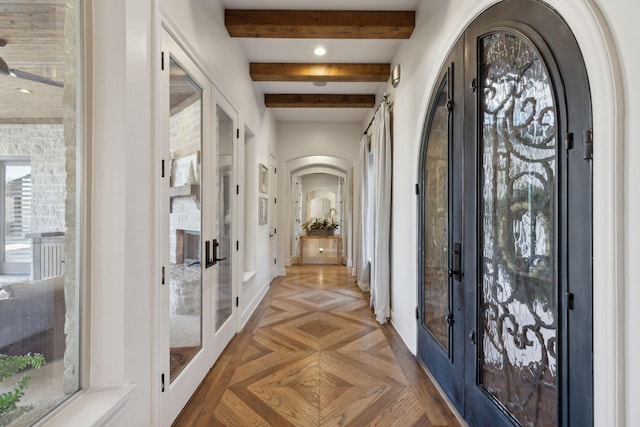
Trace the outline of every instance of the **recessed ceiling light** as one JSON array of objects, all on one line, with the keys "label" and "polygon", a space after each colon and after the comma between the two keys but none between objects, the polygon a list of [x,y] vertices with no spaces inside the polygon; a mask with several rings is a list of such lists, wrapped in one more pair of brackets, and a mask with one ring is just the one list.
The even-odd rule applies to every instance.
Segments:
[{"label": "recessed ceiling light", "polygon": [[324,47],[320,46],[316,48],[315,47],[314,54],[317,56],[322,56],[326,54],[326,50]]},{"label": "recessed ceiling light", "polygon": [[26,94],[33,94],[34,92],[28,89],[22,88],[18,88],[20,89],[16,89],[20,92]]}]

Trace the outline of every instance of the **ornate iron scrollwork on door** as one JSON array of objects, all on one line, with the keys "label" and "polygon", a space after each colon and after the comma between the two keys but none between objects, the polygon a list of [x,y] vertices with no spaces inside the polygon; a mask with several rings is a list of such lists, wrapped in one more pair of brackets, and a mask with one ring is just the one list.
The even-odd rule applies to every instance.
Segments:
[{"label": "ornate iron scrollwork on door", "polygon": [[521,425],[553,425],[556,421],[557,365],[556,342],[557,315],[556,242],[556,168],[557,124],[552,85],[545,65],[531,43],[520,36],[504,32],[497,32],[484,36],[481,41],[480,116],[481,125],[480,218],[481,296],[482,334],[480,338],[481,350],[481,384]]}]

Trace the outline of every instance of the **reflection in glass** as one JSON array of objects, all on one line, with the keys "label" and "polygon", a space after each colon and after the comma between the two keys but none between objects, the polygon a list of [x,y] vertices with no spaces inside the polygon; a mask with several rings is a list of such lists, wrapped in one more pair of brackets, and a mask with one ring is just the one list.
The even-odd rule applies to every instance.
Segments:
[{"label": "reflection in glass", "polygon": [[30,275],[32,254],[31,241],[27,236],[30,232],[32,193],[31,167],[28,159],[24,161],[0,161],[0,173],[3,177],[4,206],[3,219],[4,231],[0,237],[3,241],[2,272],[26,275]]},{"label": "reflection in glass", "polygon": [[217,216],[217,231],[218,241],[217,256],[220,260],[217,264],[216,299],[215,328],[216,332],[232,314],[232,285],[231,252],[232,222],[232,197],[233,145],[234,131],[233,120],[218,106],[216,110],[217,128],[216,143],[217,163],[216,186],[218,211]]},{"label": "reflection in glass", "polygon": [[442,82],[431,122],[427,144],[425,168],[425,188],[424,249],[425,253],[424,268],[424,325],[444,348],[448,350],[449,340],[449,328],[446,318],[449,311],[448,246],[448,214],[449,186],[448,169],[449,113],[447,107],[447,79]]},{"label": "reflection in glass", "polygon": [[[0,426],[25,426],[34,424],[79,389],[79,294],[82,284],[78,273],[83,270],[78,243],[84,233],[75,220],[82,217],[79,189],[84,187],[81,181],[83,163],[80,145],[77,100],[84,98],[79,91],[77,71],[82,69],[79,45],[80,7],[78,0],[54,0],[43,2],[17,0],[2,3],[2,47],[0,54],[5,72],[0,78],[0,226],[0,395]],[[17,361],[26,362],[27,370],[12,369]],[[8,399],[15,405],[5,405]]]},{"label": "reflection in glass", "polygon": [[556,342],[557,312],[555,270],[555,234],[556,142],[556,114],[551,83],[545,67],[534,48],[522,38],[506,33],[495,33],[482,38],[482,156],[480,208],[481,216],[480,232],[482,293],[481,297],[482,337],[481,383],[522,425],[554,425],[556,421],[556,389],[557,375]]},{"label": "reflection in glass", "polygon": [[309,200],[308,204],[309,206],[309,214],[308,219],[313,218],[324,218],[327,213],[329,213],[335,204],[335,194],[331,194],[332,198],[315,197]]},{"label": "reflection in glass", "polygon": [[202,280],[201,257],[201,213],[200,204],[201,196],[200,179],[201,175],[202,119],[202,91],[197,85],[172,58],[170,64],[170,153],[171,157],[170,172],[169,207],[169,247],[170,269],[169,276],[170,292],[170,377],[172,382],[202,347]]}]

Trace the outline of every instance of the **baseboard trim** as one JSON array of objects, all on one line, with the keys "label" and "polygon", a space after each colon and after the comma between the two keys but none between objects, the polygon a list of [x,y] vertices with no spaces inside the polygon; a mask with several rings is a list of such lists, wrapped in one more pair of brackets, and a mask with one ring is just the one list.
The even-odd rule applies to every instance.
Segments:
[{"label": "baseboard trim", "polygon": [[268,291],[269,289],[270,281],[265,282],[260,290],[252,300],[246,308],[241,315],[241,324],[239,325],[238,332],[242,330],[245,326]]}]

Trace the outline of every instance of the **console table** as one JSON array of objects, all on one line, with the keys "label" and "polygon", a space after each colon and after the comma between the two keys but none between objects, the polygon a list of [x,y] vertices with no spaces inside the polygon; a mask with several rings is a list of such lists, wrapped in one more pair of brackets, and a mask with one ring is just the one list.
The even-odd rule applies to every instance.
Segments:
[{"label": "console table", "polygon": [[337,264],[341,266],[342,254],[342,240],[341,235],[329,235],[325,236],[321,235],[299,235],[298,250],[299,257],[298,260],[298,265],[302,265],[303,255],[304,241],[312,239],[320,239],[337,240]]}]

